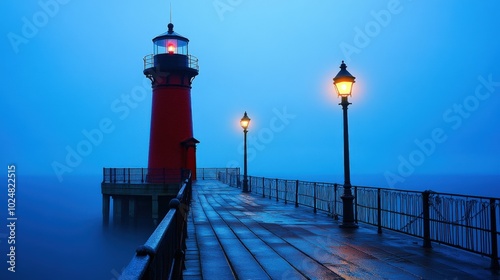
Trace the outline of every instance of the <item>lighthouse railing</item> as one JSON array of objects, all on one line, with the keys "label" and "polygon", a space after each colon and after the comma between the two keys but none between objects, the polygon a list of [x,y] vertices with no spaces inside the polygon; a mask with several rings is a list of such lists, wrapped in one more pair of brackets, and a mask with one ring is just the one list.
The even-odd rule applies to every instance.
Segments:
[{"label": "lighthouse railing", "polygon": [[[155,67],[155,65],[154,54],[151,54],[147,55],[143,58],[144,64],[144,70]],[[187,55],[187,63],[188,63],[187,67],[190,68],[200,71],[199,70],[198,58],[192,55]]]},{"label": "lighthouse railing", "polygon": [[188,55],[188,67],[194,69],[199,70],[198,58],[192,55]]},{"label": "lighthouse railing", "polygon": [[185,260],[184,251],[186,247],[187,227],[187,215],[190,208],[190,204],[192,195],[192,183],[190,171],[188,174],[188,178],[183,181],[182,187],[175,198],[170,201],[169,206],[170,209],[166,215],[144,245],[138,247],[135,255],[124,270],[119,279],[181,279]]},{"label": "lighthouse railing", "polygon": [[114,184],[116,185],[123,184],[127,185],[155,183],[156,184],[160,184],[177,183],[181,182],[187,178],[189,170],[185,169],[152,168],[103,168],[103,179],[102,183]]},{"label": "lighthouse railing", "polygon": [[147,55],[143,58],[144,64],[144,70],[150,68],[154,67],[154,54],[151,54]]}]

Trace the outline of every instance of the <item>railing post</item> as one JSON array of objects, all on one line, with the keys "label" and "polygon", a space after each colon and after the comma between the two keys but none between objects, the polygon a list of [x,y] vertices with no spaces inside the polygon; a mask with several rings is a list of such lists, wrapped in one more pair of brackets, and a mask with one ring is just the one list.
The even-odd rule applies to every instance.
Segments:
[{"label": "railing post", "polygon": [[280,200],[278,198],[279,193],[278,188],[278,180],[276,177],[276,201]]},{"label": "railing post", "polygon": [[338,185],[336,182],[334,185],[334,199],[333,212],[333,216],[335,220],[338,220],[337,207],[337,191]]},{"label": "railing post", "polygon": [[265,198],[265,179],[266,178],[262,177],[262,197]]},{"label": "railing post", "polygon": [[202,168],[202,179],[205,180],[205,168]]},{"label": "railing post", "polygon": [[273,198],[272,197],[272,182],[270,178],[269,183],[270,181],[269,188],[269,199]]},{"label": "railing post", "polygon": [[102,172],[103,177],[103,181],[101,182],[105,183],[106,181],[106,171],[105,173],[106,168],[103,168],[103,174]]},{"label": "railing post", "polygon": [[130,168],[128,168],[128,184],[132,183],[130,181]]},{"label": "railing post", "polygon": [[381,190],[379,187],[377,190],[377,221],[378,231],[377,231],[379,234],[382,233],[382,229],[381,214]]},{"label": "railing post", "polygon": [[491,269],[495,270],[499,270],[500,268],[499,263],[498,250],[497,227],[496,206],[495,204],[496,200],[495,198],[490,198],[490,212],[491,244],[492,248],[491,257]]},{"label": "railing post", "polygon": [[313,189],[313,201],[314,209],[314,213],[317,213],[317,208],[316,195],[317,197],[316,192],[317,186],[316,182],[314,182]]},{"label": "railing post", "polygon": [[354,216],[355,223],[358,223],[358,205],[357,201],[358,195],[357,190],[357,186],[354,186],[354,210],[355,218]]},{"label": "railing post", "polygon": [[113,183],[116,183],[116,168],[112,168],[111,171],[111,172],[113,175]]},{"label": "railing post", "polygon": [[287,204],[287,194],[288,184],[288,180],[285,180],[284,193],[284,199],[285,199],[284,203]]},{"label": "railing post", "polygon": [[248,188],[249,186],[249,190],[248,190],[251,194],[252,190],[252,176],[248,176],[249,183]]},{"label": "railing post", "polygon": [[[174,230],[175,232],[174,237],[173,244],[171,244],[174,254],[171,266],[170,276],[174,279],[179,279],[182,274],[182,270],[184,263],[184,258],[185,238],[184,232],[186,224],[185,218],[183,217],[185,209],[182,209],[182,204],[178,197],[170,200],[169,204],[169,208],[175,212],[174,219]],[[168,264],[162,264],[165,265],[170,265]]]},{"label": "railing post", "polygon": [[141,183],[144,183],[144,168],[141,168]]},{"label": "railing post", "polygon": [[123,183],[127,182],[126,181],[126,168],[122,168],[123,172]]},{"label": "railing post", "polygon": [[296,180],[295,193],[295,207],[298,207],[299,206],[298,202],[298,198],[299,184],[299,180]]},{"label": "railing post", "polygon": [[430,191],[425,191],[422,193],[423,203],[423,239],[424,239],[423,243],[423,247],[426,248],[432,248],[430,237],[430,205],[429,201],[430,195]]}]

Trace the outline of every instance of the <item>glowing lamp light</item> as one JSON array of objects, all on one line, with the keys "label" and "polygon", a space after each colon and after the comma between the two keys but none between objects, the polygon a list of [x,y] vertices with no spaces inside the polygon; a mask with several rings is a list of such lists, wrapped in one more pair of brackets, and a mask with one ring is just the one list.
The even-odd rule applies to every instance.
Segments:
[{"label": "glowing lamp light", "polygon": [[250,121],[250,119],[248,116],[246,110],[244,114],[244,115],[240,121],[240,124],[243,129],[244,135],[244,174],[242,192],[247,193],[245,192],[249,192],[248,182],[247,167],[247,134],[248,130],[247,129],[249,125]]},{"label": "glowing lamp light", "polygon": [[248,116],[246,110],[243,117],[240,121],[240,124],[242,128],[243,128],[245,132],[246,131],[249,125],[251,119]]},{"label": "glowing lamp light", "polygon": [[173,44],[168,44],[167,50],[169,54],[171,54],[175,53],[176,49],[175,45]]},{"label": "glowing lamp light", "polygon": [[337,75],[333,78],[333,82],[338,95],[338,96],[345,97],[350,96],[352,93],[352,89],[353,85],[355,82],[355,77],[350,74],[346,69],[347,67],[343,60],[340,69],[341,69]]}]

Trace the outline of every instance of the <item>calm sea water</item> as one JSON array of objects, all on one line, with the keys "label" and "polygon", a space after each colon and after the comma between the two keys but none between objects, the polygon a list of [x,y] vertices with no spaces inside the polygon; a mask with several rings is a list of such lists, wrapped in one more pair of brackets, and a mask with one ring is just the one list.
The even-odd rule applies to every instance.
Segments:
[{"label": "calm sea water", "polygon": [[7,187],[1,195],[0,206],[0,257],[2,261],[0,267],[0,279],[117,279],[124,266],[128,264],[137,247],[145,242],[153,230],[152,228],[127,229],[111,227],[105,230],[102,225],[100,183],[102,178],[98,176],[73,177],[67,176],[63,183],[59,183],[55,177],[27,177],[18,174],[16,198],[16,252],[16,273],[8,272],[7,256],[9,249],[7,242]]},{"label": "calm sea water", "polygon": [[[8,252],[7,235],[7,189],[2,187],[0,211],[0,279],[108,279],[117,279],[121,271],[129,262],[137,247],[146,241],[153,229],[149,228],[115,228],[103,229],[101,211],[100,176],[68,176],[63,183],[59,183],[55,177],[34,177],[18,176],[16,199],[16,273],[8,272],[7,256]],[[430,188],[434,191],[500,197],[500,176],[414,176],[395,186],[400,189],[426,190]],[[387,187],[384,176],[360,176],[352,175],[352,184]],[[331,178],[331,176],[309,175],[281,176],[278,178],[328,182],[341,182],[341,178]]]}]

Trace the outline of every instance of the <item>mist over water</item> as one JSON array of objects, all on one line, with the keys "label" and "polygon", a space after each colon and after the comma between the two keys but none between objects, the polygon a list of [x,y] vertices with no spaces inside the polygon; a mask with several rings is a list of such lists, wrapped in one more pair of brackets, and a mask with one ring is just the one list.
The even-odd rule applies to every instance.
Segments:
[{"label": "mist over water", "polygon": [[[7,271],[8,266],[7,262],[8,246],[6,236],[6,215],[7,205],[1,212],[1,220],[2,225],[0,233],[0,251],[2,263],[0,274],[0,279],[117,279],[119,274],[128,263],[134,254],[136,248],[144,243],[152,232],[154,228],[123,228],[110,226],[106,231],[103,227],[102,222],[100,182],[103,179],[99,176],[73,177],[69,176],[60,184],[54,176],[40,177],[28,177],[19,175],[16,183],[17,187],[16,198],[16,215],[18,219],[16,223],[16,273]],[[7,201],[6,193],[1,195],[3,201]]]},{"label": "mist over water", "polygon": [[[361,186],[387,188],[391,188],[403,190],[409,190],[420,191],[431,190],[436,192],[458,194],[477,196],[500,197],[500,175],[490,175],[438,174],[417,174],[407,177],[402,177],[403,181],[395,184],[391,187],[383,174],[351,174],[351,184],[354,186]],[[307,174],[289,174],[285,172],[277,174],[275,173],[250,174],[250,175],[261,176],[268,178],[274,178],[315,182],[322,182],[343,184],[344,180],[343,175],[333,175],[317,174],[313,175]]]}]

